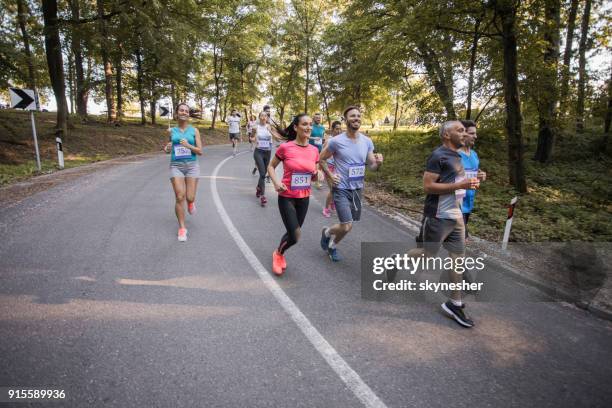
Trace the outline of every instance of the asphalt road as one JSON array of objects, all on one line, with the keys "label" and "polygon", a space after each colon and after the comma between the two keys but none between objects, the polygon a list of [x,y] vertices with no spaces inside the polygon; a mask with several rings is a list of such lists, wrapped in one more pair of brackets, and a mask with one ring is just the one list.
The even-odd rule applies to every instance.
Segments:
[{"label": "asphalt road", "polygon": [[[349,407],[368,406],[409,407],[612,407],[612,324],[566,304],[551,302],[473,302],[468,309],[478,325],[469,331],[439,313],[437,305],[430,302],[404,304],[362,300],[360,286],[360,242],[392,241],[412,244],[413,238],[403,226],[366,207],[361,222],[340,246],[345,261],[333,265],[318,245],[321,227],[331,222],[320,215],[325,191],[315,191],[300,242],[286,254],[289,267],[282,278],[271,277],[271,253],[284,232],[273,191],[268,191],[269,206],[261,209],[254,195],[256,178],[251,176],[252,158],[249,152],[223,162],[231,152],[229,146],[209,147],[202,158],[197,215],[188,218],[189,242],[178,243],[166,155],[121,163],[44,191],[0,212],[0,387],[65,389],[65,401],[32,406],[201,407]],[[491,275],[517,293],[532,291],[493,270]]]}]

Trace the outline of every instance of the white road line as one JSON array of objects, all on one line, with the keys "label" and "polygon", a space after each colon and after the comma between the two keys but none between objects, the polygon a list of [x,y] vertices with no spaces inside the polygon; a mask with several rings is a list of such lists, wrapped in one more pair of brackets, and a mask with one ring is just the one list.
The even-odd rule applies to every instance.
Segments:
[{"label": "white road line", "polygon": [[228,231],[247,260],[263,282],[283,308],[315,348],[346,385],[366,407],[387,408],[383,402],[327,341],[318,331],[283,290],[257,258],[235,227],[223,206],[217,188],[217,175],[221,167],[233,157],[228,157],[219,163],[215,168],[211,177],[211,188],[214,202],[220,216]]}]

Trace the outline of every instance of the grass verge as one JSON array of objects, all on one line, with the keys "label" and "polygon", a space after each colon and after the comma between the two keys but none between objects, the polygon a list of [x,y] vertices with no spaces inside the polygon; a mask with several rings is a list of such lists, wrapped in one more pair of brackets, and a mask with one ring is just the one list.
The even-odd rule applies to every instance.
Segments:
[{"label": "grass verge", "polygon": [[[588,134],[566,137],[556,144],[554,161],[545,165],[533,161],[536,137],[527,137],[525,157],[528,190],[527,194],[519,195],[508,182],[507,171],[507,145],[504,135],[499,131],[479,129],[476,149],[481,160],[481,168],[487,172],[488,178],[477,193],[475,210],[469,224],[471,233],[487,240],[501,241],[509,202],[516,195],[520,196],[513,223],[511,241],[523,242],[568,241],[572,240],[608,242],[612,240],[612,188],[612,158],[597,147],[601,136],[596,134]],[[379,172],[368,172],[367,180],[402,199],[402,208],[416,218],[423,208],[424,196],[422,185],[422,176],[428,155],[440,144],[438,136],[433,132],[404,131],[400,132],[370,132],[377,151],[385,155],[385,163]]]}]

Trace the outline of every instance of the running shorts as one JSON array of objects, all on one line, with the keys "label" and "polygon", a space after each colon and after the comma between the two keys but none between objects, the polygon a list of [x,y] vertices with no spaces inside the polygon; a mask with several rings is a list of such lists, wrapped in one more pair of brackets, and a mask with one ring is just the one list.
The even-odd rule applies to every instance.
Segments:
[{"label": "running shorts", "polygon": [[444,219],[433,217],[425,217],[423,221],[422,230],[423,230],[422,239],[422,244],[427,256],[435,256],[438,252],[441,246],[442,246],[450,252],[454,254],[463,255],[465,251],[465,226],[462,218],[456,219]]},{"label": "running shorts", "polygon": [[362,189],[353,190],[333,188],[332,190],[332,194],[338,217],[341,224],[356,222],[360,220],[362,208]]},{"label": "running shorts", "polygon": [[200,176],[200,169],[199,164],[197,160],[189,160],[191,161],[177,162],[171,162],[170,167],[170,178],[179,177],[183,178],[188,177],[196,178]]}]

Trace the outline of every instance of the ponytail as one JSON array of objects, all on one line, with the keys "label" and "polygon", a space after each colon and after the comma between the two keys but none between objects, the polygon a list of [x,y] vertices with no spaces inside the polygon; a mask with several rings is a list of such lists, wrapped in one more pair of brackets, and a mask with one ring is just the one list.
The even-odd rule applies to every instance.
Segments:
[{"label": "ponytail", "polygon": [[296,115],[286,129],[282,130],[277,129],[283,136],[285,138],[289,141],[294,141],[297,137],[297,133],[294,127],[298,125],[302,117],[309,116],[305,113],[301,113],[297,115]]}]

